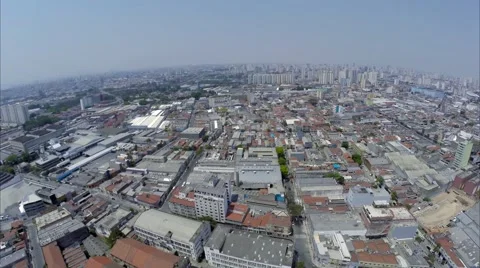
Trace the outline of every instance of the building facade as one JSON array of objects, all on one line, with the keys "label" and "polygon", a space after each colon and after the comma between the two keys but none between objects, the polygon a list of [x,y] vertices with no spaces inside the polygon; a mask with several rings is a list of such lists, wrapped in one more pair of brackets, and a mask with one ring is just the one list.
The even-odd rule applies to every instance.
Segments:
[{"label": "building facade", "polygon": [[175,252],[183,256],[187,256],[195,260],[198,259],[203,252],[203,246],[211,234],[210,224],[207,222],[202,222],[189,219],[151,209],[142,213],[134,224],[134,229],[137,236],[146,243],[153,246]]}]

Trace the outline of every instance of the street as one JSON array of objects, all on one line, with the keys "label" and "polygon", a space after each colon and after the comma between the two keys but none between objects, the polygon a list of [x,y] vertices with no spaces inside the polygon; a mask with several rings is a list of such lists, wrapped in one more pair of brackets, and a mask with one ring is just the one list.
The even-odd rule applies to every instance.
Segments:
[{"label": "street", "polygon": [[[203,154],[196,154],[193,159],[189,162],[188,166],[184,171],[178,180],[175,186],[176,187],[178,187],[182,185],[187,179],[190,174],[193,170],[197,161],[201,156]],[[171,213],[168,206],[168,201],[170,197],[173,190],[169,192],[167,197],[159,210],[163,212],[170,213]]]},{"label": "street", "polygon": [[38,238],[37,229],[35,225],[29,220],[29,221],[24,224],[27,228],[27,233],[29,241],[28,246],[30,247],[27,249],[30,253],[31,257],[31,262],[33,266],[33,268],[43,268],[45,263],[44,257],[39,243]]}]

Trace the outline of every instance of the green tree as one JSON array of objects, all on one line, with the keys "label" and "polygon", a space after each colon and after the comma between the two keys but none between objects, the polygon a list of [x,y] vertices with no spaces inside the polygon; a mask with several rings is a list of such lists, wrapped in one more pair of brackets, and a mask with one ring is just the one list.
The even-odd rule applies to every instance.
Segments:
[{"label": "green tree", "polygon": [[278,161],[279,164],[282,165],[286,165],[286,159],[284,158],[279,158]]},{"label": "green tree", "polygon": [[276,152],[279,158],[285,158],[284,149],[283,147],[276,147]]},{"label": "green tree", "polygon": [[210,223],[212,231],[215,227],[216,227],[217,223],[214,219],[208,216],[202,216],[204,217],[199,217],[198,220],[201,221],[205,221]]},{"label": "green tree", "polygon": [[118,239],[123,238],[126,236],[117,228],[113,228],[110,233],[110,235],[106,238],[106,242],[109,247],[112,248],[115,244]]},{"label": "green tree", "polygon": [[11,166],[6,165],[2,165],[1,167],[0,165],[0,171],[8,173],[15,175],[15,169]]},{"label": "green tree", "polygon": [[195,151],[196,155],[200,155],[203,151],[204,150],[203,147],[199,147],[196,151],[196,153]]},{"label": "green tree", "polygon": [[379,187],[382,187],[384,185],[384,181],[385,182],[383,177],[382,176],[378,176],[376,179],[376,181]]},{"label": "green tree", "polygon": [[324,175],[324,177],[330,178],[334,178],[338,184],[344,185],[345,181],[345,179],[342,175],[337,172],[330,172]]},{"label": "green tree", "polygon": [[358,154],[356,153],[352,155],[352,160],[359,165],[363,164],[362,163],[362,158],[360,154]]},{"label": "green tree", "polygon": [[341,145],[341,147],[346,148],[344,149],[349,149],[349,142],[347,141],[343,141]]},{"label": "green tree", "polygon": [[148,102],[144,99],[143,99],[139,101],[139,105],[142,105],[143,106],[148,104]]},{"label": "green tree", "polygon": [[295,267],[298,268],[305,268],[304,262],[300,261],[297,262]]},{"label": "green tree", "polygon": [[398,195],[396,191],[392,191],[391,194],[391,199],[395,201],[398,201]]},{"label": "green tree", "polygon": [[10,155],[5,159],[5,163],[8,165],[12,166],[17,164],[20,163],[20,159],[16,154],[12,154]]},{"label": "green tree", "polygon": [[429,197],[425,197],[424,199],[423,197],[423,201],[428,202],[432,201],[431,200]]},{"label": "green tree", "polygon": [[302,216],[303,208],[304,207],[294,202],[288,204],[287,208],[289,212],[290,216],[295,217]]},{"label": "green tree", "polygon": [[207,142],[209,138],[209,137],[210,136],[206,135],[202,137],[202,141],[204,142]]},{"label": "green tree", "polygon": [[288,178],[289,171],[287,166],[286,165],[282,165],[281,164],[280,169],[282,176],[282,178],[286,179],[287,178]]}]

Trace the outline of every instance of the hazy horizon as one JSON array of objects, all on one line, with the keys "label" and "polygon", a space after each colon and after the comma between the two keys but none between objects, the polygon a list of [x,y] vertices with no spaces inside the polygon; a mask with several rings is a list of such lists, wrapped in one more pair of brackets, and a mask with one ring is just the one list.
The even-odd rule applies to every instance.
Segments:
[{"label": "hazy horizon", "polygon": [[478,78],[480,70],[479,63],[479,1],[473,0],[455,1],[379,1],[375,0],[355,1],[278,1],[274,3],[250,1],[234,2],[211,1],[199,2],[121,1],[1,1],[1,87],[80,75],[194,64],[221,64],[275,62],[344,64],[354,62],[360,65],[392,66]]}]

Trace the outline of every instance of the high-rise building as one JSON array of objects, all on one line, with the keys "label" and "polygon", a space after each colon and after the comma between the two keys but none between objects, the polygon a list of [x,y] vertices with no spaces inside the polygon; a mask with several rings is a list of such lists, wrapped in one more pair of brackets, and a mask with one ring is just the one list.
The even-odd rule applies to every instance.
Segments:
[{"label": "high-rise building", "polygon": [[197,217],[210,217],[216,221],[221,222],[225,222],[227,211],[228,213],[228,206],[230,201],[232,188],[230,182],[226,182],[215,177],[211,177],[202,185],[195,187],[194,192],[194,196],[195,208]]},{"label": "high-rise building", "polygon": [[453,165],[454,168],[458,170],[464,168],[468,165],[468,161],[469,161],[473,146],[473,142],[471,140],[467,140],[459,143],[458,144]]},{"label": "high-rise building", "polygon": [[10,105],[5,105],[1,106],[1,120],[3,123],[7,123],[24,124],[29,118],[28,110],[26,106],[21,104],[8,104]]},{"label": "high-rise building", "polygon": [[368,75],[368,80],[372,85],[376,86],[377,82],[377,72],[369,72]]},{"label": "high-rise building", "polygon": [[331,84],[330,85],[334,83],[334,75],[333,71],[330,70],[327,75],[327,84]]}]

